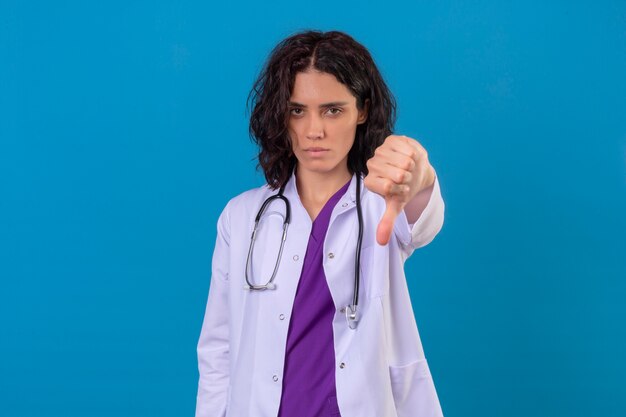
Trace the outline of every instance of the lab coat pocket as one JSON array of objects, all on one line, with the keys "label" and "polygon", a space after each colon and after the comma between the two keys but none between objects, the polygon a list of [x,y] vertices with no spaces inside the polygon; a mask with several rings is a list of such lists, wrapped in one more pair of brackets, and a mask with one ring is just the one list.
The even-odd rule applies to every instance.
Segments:
[{"label": "lab coat pocket", "polygon": [[369,299],[380,297],[388,293],[389,287],[388,253],[385,246],[380,246],[375,244],[362,249],[361,254],[361,280],[365,296]]},{"label": "lab coat pocket", "polygon": [[438,417],[442,416],[442,412],[429,368],[426,359],[421,359],[407,365],[401,366],[389,366],[392,388],[394,399],[399,416],[409,415],[414,416],[419,416]]}]

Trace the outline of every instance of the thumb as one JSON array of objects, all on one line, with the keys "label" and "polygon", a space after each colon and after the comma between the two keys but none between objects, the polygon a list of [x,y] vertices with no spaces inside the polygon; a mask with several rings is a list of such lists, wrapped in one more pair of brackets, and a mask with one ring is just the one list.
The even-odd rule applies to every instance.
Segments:
[{"label": "thumb", "polygon": [[378,225],[376,236],[377,242],[381,245],[386,245],[389,241],[396,219],[401,209],[402,209],[398,202],[391,198],[387,198],[386,201],[386,210],[381,219]]}]

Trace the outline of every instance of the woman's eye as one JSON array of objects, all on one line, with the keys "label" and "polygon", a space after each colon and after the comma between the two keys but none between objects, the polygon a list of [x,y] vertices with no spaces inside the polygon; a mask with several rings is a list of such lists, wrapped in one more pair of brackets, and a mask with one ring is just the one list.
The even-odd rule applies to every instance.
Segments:
[{"label": "woman's eye", "polygon": [[329,108],[328,110],[329,114],[333,115],[337,115],[343,111],[339,108]]},{"label": "woman's eye", "polygon": [[291,109],[291,114],[294,115],[301,115],[302,113],[302,109],[300,108],[295,108]]}]

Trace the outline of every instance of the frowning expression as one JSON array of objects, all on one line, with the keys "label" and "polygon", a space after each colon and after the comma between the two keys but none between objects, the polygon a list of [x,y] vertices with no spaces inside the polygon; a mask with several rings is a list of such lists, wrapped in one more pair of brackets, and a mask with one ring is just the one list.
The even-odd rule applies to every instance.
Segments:
[{"label": "frowning expression", "polygon": [[366,110],[358,110],[356,103],[356,99],[345,85],[339,82],[335,76],[331,74],[309,69],[308,71],[297,73],[289,104],[288,129],[292,144],[293,151],[298,161],[298,168],[323,173],[335,173],[347,170],[347,161],[348,153],[354,143],[357,125],[366,121]]}]

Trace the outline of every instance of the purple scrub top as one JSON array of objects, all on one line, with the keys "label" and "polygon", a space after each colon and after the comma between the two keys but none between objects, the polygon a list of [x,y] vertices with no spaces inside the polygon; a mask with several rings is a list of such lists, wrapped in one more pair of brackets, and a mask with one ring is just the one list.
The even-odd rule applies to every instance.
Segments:
[{"label": "purple scrub top", "polygon": [[335,369],[335,357],[332,322],[335,312],[335,307],[327,283],[323,268],[323,245],[333,208],[349,187],[349,181],[329,199],[313,222],[302,270],[292,310],[287,339],[281,401],[278,417],[340,417],[336,394]]}]

